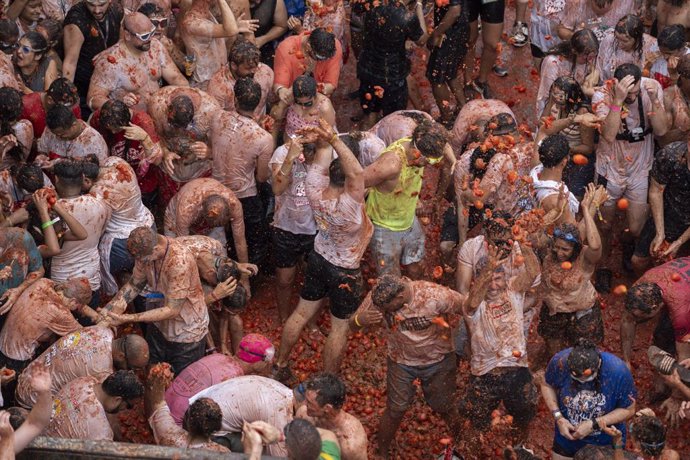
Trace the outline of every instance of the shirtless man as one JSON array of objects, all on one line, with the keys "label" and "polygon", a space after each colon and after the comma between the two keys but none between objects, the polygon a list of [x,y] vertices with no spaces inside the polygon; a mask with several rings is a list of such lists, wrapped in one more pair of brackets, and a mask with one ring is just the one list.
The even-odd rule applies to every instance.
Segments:
[{"label": "shirtless man", "polygon": [[[196,56],[196,66],[192,79],[192,86],[205,89],[214,73],[227,63],[227,56],[226,39],[235,37],[240,33],[246,33],[253,32],[258,26],[258,20],[242,20],[243,15],[237,16],[241,21],[237,21],[228,0],[193,0],[191,7],[186,11],[178,24],[180,36],[184,44],[188,55]],[[220,24],[216,18],[218,11],[220,15]]]},{"label": "shirtless man", "polygon": [[36,159],[36,163],[45,164],[47,160],[52,160],[58,158],[83,158],[90,154],[94,154],[100,161],[104,161],[108,156],[108,148],[102,136],[85,122],[77,118],[70,108],[58,104],[49,109],[46,116],[47,128],[37,142],[37,148],[39,155]]},{"label": "shirtless man", "polygon": [[43,344],[49,344],[58,336],[63,336],[82,327],[73,316],[73,311],[98,317],[86,305],[91,299],[91,290],[87,279],[75,277],[64,283],[59,283],[43,278],[30,286],[17,300],[9,313],[4,326],[0,332],[0,367],[5,366],[19,373],[28,366],[38,348]]},{"label": "shirtless man", "polygon": [[191,180],[208,174],[212,168],[208,143],[212,121],[222,111],[215,99],[200,89],[168,86],[155,93],[149,100],[147,110],[153,120],[157,133],[164,141],[162,162],[158,163],[165,175],[161,184],[161,193],[164,203],[167,203],[183,184]]},{"label": "shirtless man", "polygon": [[[206,234],[221,242],[224,248],[227,244],[226,237],[226,226],[230,225],[236,254],[238,261],[244,263],[248,262],[248,255],[246,233],[241,202],[231,190],[213,178],[199,178],[186,183],[170,201],[166,209],[164,219],[164,232],[167,237],[174,237],[185,236],[195,234]],[[247,277],[243,276],[242,283],[249,295],[249,283]]]},{"label": "shirtless man", "polygon": [[215,98],[224,110],[232,112],[236,110],[234,87],[237,80],[243,77],[249,77],[259,84],[261,89],[261,98],[253,114],[257,117],[266,113],[268,96],[272,89],[274,73],[270,67],[260,61],[261,54],[256,45],[246,40],[238,39],[231,48],[228,57],[228,64],[223,65],[223,67],[213,74],[208,87],[208,93]]},{"label": "shirtless man", "polygon": [[441,416],[455,437],[459,436],[461,428],[458,418],[457,405],[449,402],[454,400],[456,388],[455,380],[457,372],[453,341],[449,339],[450,331],[447,321],[449,314],[460,313],[466,296],[443,286],[427,281],[416,281],[390,274],[384,274],[364,300],[350,320],[350,329],[355,330],[370,327],[383,327],[388,337],[387,362],[387,399],[386,408],[379,425],[377,453],[384,458],[389,458],[389,447],[406,412],[412,403],[416,392],[414,381],[420,379],[425,401],[434,411]]},{"label": "shirtless man", "polygon": [[113,331],[110,327],[95,326],[79,330],[64,336],[48,348],[39,356],[19,375],[16,394],[17,404],[29,409],[37,403],[37,393],[32,387],[31,382],[39,369],[47,369],[51,377],[50,391],[53,396],[64,386],[74,379],[87,376],[96,377],[100,382],[116,370],[143,369],[148,363],[149,355],[147,342],[140,336],[132,333],[116,339]]},{"label": "shirtless man", "polygon": [[114,434],[108,419],[108,414],[115,414],[126,408],[137,398],[141,397],[144,393],[144,386],[133,371],[119,370],[109,376],[100,384],[97,378],[89,376],[73,380],[64,386],[54,397],[51,422],[43,433],[47,437],[101,441],[114,441]]},{"label": "shirtless man", "polygon": [[[150,348],[151,363],[169,362],[177,374],[190,364],[203,356],[205,349],[209,318],[195,258],[180,242],[155,233],[150,227],[138,227],[131,232],[127,242],[128,251],[135,257],[134,271],[130,279],[105,307],[113,325],[119,325],[131,322],[154,323],[146,328],[146,338]],[[150,291],[147,295],[147,310],[141,313],[123,314],[127,306],[148,284]]]},{"label": "shirtless man", "polygon": [[266,246],[268,242],[268,226],[262,201],[258,195],[257,182],[266,182],[270,176],[269,161],[274,149],[273,137],[252,118],[261,98],[261,89],[258,83],[249,77],[242,77],[235,84],[235,104],[237,112],[220,111],[212,121],[210,135],[213,166],[213,177],[233,191],[242,204],[250,262],[260,265],[267,259]]},{"label": "shirtless man", "polygon": [[657,22],[656,27],[657,33],[662,31],[666,26],[670,25],[679,24],[684,26],[686,30],[686,35],[690,41],[690,35],[688,31],[690,28],[690,1],[686,0],[658,0],[656,8],[656,18]]},{"label": "shirtless man", "polygon": [[89,107],[95,111],[110,99],[123,101],[127,106],[141,110],[146,108],[149,97],[159,90],[162,78],[168,85],[181,86],[188,86],[188,81],[180,72],[159,40],[152,39],[156,28],[147,17],[139,12],[125,16],[123,23],[124,35],[119,42],[94,58],[94,69],[87,97]]},{"label": "shirtless man", "polygon": [[83,167],[84,181],[82,191],[99,198],[110,208],[110,215],[99,244],[99,249],[101,264],[102,284],[107,295],[112,295],[118,291],[118,284],[115,278],[131,272],[134,266],[134,259],[127,250],[126,242],[130,232],[139,226],[154,226],[154,216],[143,204],[140,190],[135,172],[131,166],[124,160],[115,156],[110,156],[100,167],[96,158],[92,157],[85,161]]},{"label": "shirtless man", "polygon": [[[319,127],[307,128],[318,135],[316,157],[307,174],[306,193],[313,210],[319,231],[314,242],[314,248],[308,258],[305,280],[298,305],[286,322],[281,339],[280,350],[274,371],[276,378],[289,381],[291,377],[287,364],[291,352],[307,322],[319,312],[324,299],[328,296],[330,300],[331,328],[324,349],[324,369],[328,372],[338,372],[347,342],[348,320],[358,307],[363,289],[360,262],[373,233],[373,227],[365,211],[364,196],[365,190],[363,169],[348,147],[338,138],[332,126],[322,119]],[[339,158],[332,161],[334,149]]]},{"label": "shirtless man", "polygon": [[327,373],[321,373],[311,376],[304,384],[306,388],[305,397],[306,404],[299,410],[297,416],[311,420],[317,427],[331,431],[336,435],[339,443],[343,460],[367,460],[367,436],[361,422],[355,417],[342,409],[346,396],[346,387],[341,378],[335,374]]}]

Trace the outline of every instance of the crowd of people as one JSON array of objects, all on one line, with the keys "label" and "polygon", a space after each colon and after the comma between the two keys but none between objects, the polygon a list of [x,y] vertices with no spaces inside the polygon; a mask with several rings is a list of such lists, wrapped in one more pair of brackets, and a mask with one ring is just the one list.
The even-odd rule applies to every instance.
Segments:
[{"label": "crowd of people", "polygon": [[[673,460],[681,457],[665,439],[690,412],[690,127],[690,0],[516,0],[514,15],[504,0],[59,0],[11,0],[0,14],[0,460],[11,460],[37,436],[104,441],[121,439],[114,415],[141,399],[155,442],[161,445],[311,460],[391,458],[398,430],[420,387],[425,401],[446,425],[445,458],[478,458],[476,440],[493,427],[497,408],[510,418],[510,444],[497,446],[506,458],[538,458],[529,439],[539,403],[553,414],[552,459],[636,458]],[[341,372],[348,344],[362,330],[378,332],[386,359],[385,406],[372,440],[359,419],[345,409],[348,390]],[[516,63],[504,59],[503,46],[519,48],[529,45],[533,59],[535,118],[521,122],[490,80],[513,73]],[[300,338],[319,329],[316,319],[328,315],[320,372],[298,378],[293,367]],[[279,343],[245,326],[253,294],[273,289]],[[639,405],[632,353],[644,349],[657,378],[654,397],[665,418]],[[362,109],[345,125],[334,98],[347,59],[355,59],[359,88],[346,96]],[[618,294],[622,311],[619,350],[604,351],[603,295]],[[412,73],[411,59],[421,47],[431,100]],[[638,324],[657,322],[651,343],[637,334]],[[527,345],[531,327],[540,336],[537,353]],[[613,286],[616,272],[623,272],[630,283]]]}]

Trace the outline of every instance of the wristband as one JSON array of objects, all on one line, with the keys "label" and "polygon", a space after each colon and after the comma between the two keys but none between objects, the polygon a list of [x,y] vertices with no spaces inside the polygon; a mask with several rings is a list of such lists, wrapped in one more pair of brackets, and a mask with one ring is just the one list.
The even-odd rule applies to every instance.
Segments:
[{"label": "wristband", "polygon": [[354,317],[354,322],[358,328],[359,327],[362,328],[363,326],[359,323],[358,319],[358,315],[356,314]]},{"label": "wristband", "polygon": [[613,449],[616,450],[621,450],[623,449],[623,445],[619,444],[613,444]]},{"label": "wristband", "polygon": [[338,133],[335,133],[329,142],[332,145],[339,137],[338,138]]},{"label": "wristband", "polygon": [[616,112],[620,112],[622,111],[622,107],[615,105],[611,104],[610,106],[609,104],[609,109],[612,111]]},{"label": "wristband", "polygon": [[552,413],[555,419],[555,421],[558,421],[559,419],[564,417],[560,411],[558,410],[554,410],[556,411],[552,411]]},{"label": "wristband", "polygon": [[41,229],[43,230],[51,226],[60,221],[59,215],[58,217],[57,217],[50,221],[45,222],[41,224]]}]

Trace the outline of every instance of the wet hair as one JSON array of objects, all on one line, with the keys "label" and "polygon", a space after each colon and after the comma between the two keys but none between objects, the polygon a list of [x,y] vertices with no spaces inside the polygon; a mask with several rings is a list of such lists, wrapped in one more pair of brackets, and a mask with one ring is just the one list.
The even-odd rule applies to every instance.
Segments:
[{"label": "wet hair", "polygon": [[583,376],[587,370],[594,372],[598,369],[601,360],[601,356],[595,345],[590,339],[581,337],[572,348],[567,358],[567,365],[571,375]]},{"label": "wet hair", "polygon": [[33,52],[37,54],[43,58],[49,50],[48,43],[46,39],[43,35],[38,32],[34,31],[29,31],[20,38],[25,39],[29,41],[31,48],[35,51]]},{"label": "wet hair", "polygon": [[493,116],[488,120],[487,125],[487,131],[491,134],[499,136],[509,134],[515,132],[517,129],[517,123],[513,115],[507,112],[503,112]]},{"label": "wet hair", "polygon": [[[214,224],[227,223],[230,219],[230,210],[226,200],[221,196],[217,194],[212,194],[205,198],[202,203],[202,212],[206,220],[210,220]],[[220,209],[221,213],[219,215],[209,218],[209,215],[212,208]],[[221,226],[220,224],[215,226]]]},{"label": "wet hair", "polygon": [[62,292],[65,297],[75,300],[83,304],[89,304],[92,299],[92,292],[88,279],[84,277],[73,277],[63,282],[55,284],[55,291]]},{"label": "wet hair", "polygon": [[52,131],[59,129],[65,130],[70,128],[78,120],[70,108],[59,104],[57,104],[49,109],[46,115],[46,126]]},{"label": "wet hair", "polygon": [[420,124],[426,121],[430,120],[421,113],[413,111],[404,111],[399,114],[405,117],[409,118],[416,122],[416,124]]},{"label": "wet hair", "polygon": [[339,137],[342,142],[346,145],[358,160],[359,160],[361,153],[359,145],[359,141],[356,139],[358,132],[352,132],[350,133],[340,134]]},{"label": "wet hair", "polygon": [[666,428],[660,419],[654,416],[643,415],[635,418],[631,426],[631,436],[639,442],[643,454],[647,456],[659,456],[664,449],[666,438]]},{"label": "wet hair", "polygon": [[405,284],[400,277],[390,274],[383,274],[378,280],[371,293],[372,301],[376,306],[383,306],[389,303],[399,294],[404,290]]},{"label": "wet hair", "polygon": [[447,142],[447,135],[440,129],[439,125],[428,120],[426,120],[418,125],[417,125],[412,134],[412,139],[416,148],[426,157],[433,158],[438,158],[442,156],[445,145]]},{"label": "wet hair", "polygon": [[513,216],[507,212],[498,210],[491,213],[491,217],[486,217],[486,214],[483,214],[484,218],[483,225],[485,230],[490,236],[505,232],[506,230],[510,230],[514,222]]},{"label": "wet hair", "polygon": [[256,45],[245,39],[238,38],[230,49],[228,56],[228,61],[237,65],[245,64],[258,65],[262,54]]},{"label": "wet hair", "polygon": [[556,79],[552,85],[552,88],[555,87],[563,91],[565,100],[564,111],[566,115],[575,112],[584,106],[587,106],[587,100],[579,83],[573,78],[569,76],[561,76]]},{"label": "wet hair", "polygon": [[164,14],[164,9],[155,3],[147,2],[148,3],[141,4],[137,10],[137,12],[141,13],[146,16],[150,18],[156,14]]},{"label": "wet hair", "polygon": [[317,460],[320,458],[322,441],[319,433],[316,427],[310,421],[300,418],[296,418],[284,426],[285,444],[290,456],[302,460]]},{"label": "wet hair", "polygon": [[546,54],[549,55],[563,56],[564,57],[572,62],[572,68],[575,68],[577,55],[582,54],[588,51],[593,51],[598,53],[599,47],[599,42],[595,34],[592,30],[586,28],[577,31],[573,34],[570,40],[567,40],[560,43],[548,50]]},{"label": "wet hair", "polygon": [[[644,28],[643,22],[639,16],[633,14],[629,14],[622,17],[617,23],[615,27],[615,32],[617,33],[626,35],[634,39],[633,51],[638,54],[638,58],[641,59],[642,55]],[[614,49],[617,49],[617,45],[614,41]]]},{"label": "wet hair", "polygon": [[183,128],[189,125],[194,117],[195,111],[192,99],[184,94],[173,98],[168,107],[168,122],[173,126]]},{"label": "wet hair", "polygon": [[131,115],[130,110],[126,104],[119,100],[109,100],[104,103],[100,110],[99,121],[100,126],[109,129],[114,129],[128,126],[131,120]]},{"label": "wet hair", "polygon": [[184,415],[184,424],[187,431],[194,436],[199,436],[208,437],[222,428],[222,419],[223,415],[218,403],[209,398],[199,398],[190,405]]},{"label": "wet hair", "polygon": [[127,242],[127,248],[132,255],[136,258],[139,256],[145,256],[151,254],[157,243],[157,234],[154,230],[147,226],[142,226],[134,229],[129,235]]},{"label": "wet hair", "polygon": [[0,41],[8,42],[13,39],[16,41],[19,36],[19,29],[15,21],[11,20],[7,18],[2,18],[4,19],[0,19]]},{"label": "wet hair", "polygon": [[[481,147],[476,147],[473,151],[470,157],[469,172],[472,180],[477,179],[482,179],[487,171],[490,160],[498,153],[496,149],[490,148],[483,151]],[[486,166],[483,168],[478,168],[476,165],[477,160],[483,160]]]},{"label": "wet hair", "polygon": [[637,65],[630,63],[625,63],[620,65],[615,69],[614,74],[614,78],[620,81],[625,77],[629,75],[633,76],[635,83],[639,82],[642,76],[641,69]]},{"label": "wet hair", "polygon": [[316,96],[317,90],[317,86],[316,81],[313,77],[306,75],[298,76],[293,83],[292,88],[294,98],[303,98],[308,97],[312,98]]},{"label": "wet hair", "polygon": [[42,169],[37,164],[24,164],[19,167],[15,177],[19,186],[23,189],[31,193],[33,193],[44,186],[44,177]]},{"label": "wet hair", "polygon": [[115,397],[121,397],[126,400],[131,400],[140,397],[144,394],[144,386],[134,372],[130,370],[118,370],[106,378],[101,385],[104,392],[110,396]]},{"label": "wet hair", "polygon": [[93,180],[97,179],[100,169],[100,162],[98,158],[95,154],[88,154],[82,161],[82,171],[84,176],[89,179]]},{"label": "wet hair", "polygon": [[245,310],[247,303],[247,293],[244,287],[239,282],[241,275],[236,262],[227,257],[220,257],[217,261],[216,277],[219,283],[225,281],[230,278],[233,278],[238,281],[237,286],[233,294],[222,299],[221,303],[224,309],[231,313],[238,313]]},{"label": "wet hair", "polygon": [[[573,251],[569,261],[573,262],[577,259],[582,249],[582,241],[578,227],[574,224],[570,223],[561,223],[555,227],[554,231],[558,230],[558,234],[562,236],[556,236],[554,233],[553,239],[560,239],[564,241],[569,244],[573,245]],[[572,235],[576,242],[570,241],[564,236],[568,234]]]},{"label": "wet hair", "polygon": [[51,18],[44,18],[38,26],[45,30],[47,44],[49,49],[55,46],[55,45],[62,37],[62,26],[61,22]]},{"label": "wet hair", "polygon": [[597,6],[599,8],[604,8],[612,4],[614,0],[592,0],[593,4]]},{"label": "wet hair", "polygon": [[259,104],[260,103],[262,94],[260,85],[251,77],[247,76],[238,79],[234,86],[234,92],[238,109],[249,112],[254,111]]},{"label": "wet hair", "polygon": [[[5,135],[14,134],[13,127],[16,122],[20,119],[23,109],[23,105],[21,92],[13,88],[7,87],[0,87],[0,137]],[[20,144],[11,148],[5,155],[18,163],[22,162],[24,155]]]},{"label": "wet hair", "polygon": [[28,415],[28,411],[26,409],[19,407],[10,407],[5,410],[10,414],[10,424],[15,431],[24,423]]},{"label": "wet hair", "polygon": [[46,95],[51,97],[52,100],[57,104],[66,104],[75,105],[79,100],[78,91],[74,83],[66,78],[62,77],[53,81],[47,90]]},{"label": "wet hair", "polygon": [[307,390],[311,390],[317,392],[316,400],[320,407],[330,404],[334,409],[341,409],[346,399],[346,386],[340,377],[334,373],[322,372],[310,377],[305,383]]},{"label": "wet hair", "polygon": [[56,162],[53,167],[53,172],[57,178],[59,178],[61,183],[70,186],[81,186],[83,182],[83,170],[81,161],[68,158],[66,159],[62,159]]},{"label": "wet hair", "polygon": [[342,187],[345,185],[346,177],[344,170],[342,168],[342,164],[340,158],[336,158],[330,163],[328,172],[329,176],[330,184],[337,187]]},{"label": "wet hair", "polygon": [[317,55],[324,60],[328,60],[334,56],[336,52],[335,34],[328,32],[323,28],[320,27],[313,30],[308,37],[308,42],[314,55]]},{"label": "wet hair", "polygon": [[627,311],[632,312],[638,310],[644,313],[651,313],[653,310],[653,306],[658,305],[663,303],[662,291],[658,284],[649,282],[644,282],[635,284],[627,291],[624,304]]},{"label": "wet hair", "polygon": [[557,134],[546,136],[538,147],[539,159],[545,168],[552,168],[560,164],[564,159],[568,157],[570,151],[570,147],[567,138],[558,132]]},{"label": "wet hair", "polygon": [[662,48],[673,51],[678,50],[685,46],[686,41],[685,28],[682,24],[675,24],[667,26],[658,34],[657,41],[659,48]]}]

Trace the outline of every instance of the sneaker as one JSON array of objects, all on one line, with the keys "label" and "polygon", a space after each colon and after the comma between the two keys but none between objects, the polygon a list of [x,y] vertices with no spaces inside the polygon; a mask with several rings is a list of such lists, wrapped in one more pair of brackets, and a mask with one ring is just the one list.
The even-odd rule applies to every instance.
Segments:
[{"label": "sneaker", "polygon": [[650,346],[647,353],[650,362],[662,375],[671,375],[676,369],[681,380],[685,383],[690,386],[690,370],[678,364],[676,359],[669,353],[655,346]]},{"label": "sneaker", "polygon": [[473,90],[477,92],[483,99],[491,99],[491,93],[487,82],[480,82],[474,79],[470,84]]},{"label": "sneaker", "polygon": [[505,77],[509,74],[507,68],[500,66],[497,64],[492,67],[493,73],[500,77]]},{"label": "sneaker", "polygon": [[514,26],[510,35],[510,43],[515,47],[523,47],[528,43],[529,35],[528,27],[525,23],[517,22]]}]

